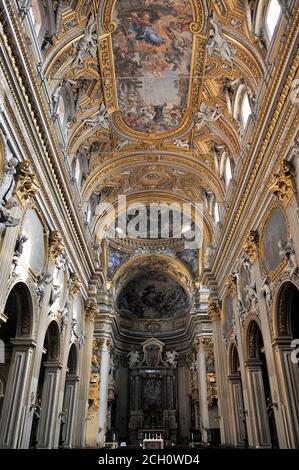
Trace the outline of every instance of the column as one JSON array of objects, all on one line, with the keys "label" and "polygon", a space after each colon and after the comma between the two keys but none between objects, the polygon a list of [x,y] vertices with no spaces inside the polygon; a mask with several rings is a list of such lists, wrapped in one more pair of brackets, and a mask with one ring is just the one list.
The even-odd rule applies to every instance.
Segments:
[{"label": "column", "polygon": [[37,436],[37,448],[53,448],[55,445],[55,433],[58,421],[58,393],[62,364],[57,362],[45,362],[44,365],[45,369],[45,373],[41,403],[41,411],[38,431]]},{"label": "column", "polygon": [[13,351],[3,406],[0,424],[0,448],[19,448],[23,427],[26,408],[26,397],[27,381],[30,374],[32,360],[35,344],[32,340],[24,339],[15,339],[11,340],[14,348]]},{"label": "column", "polygon": [[79,377],[76,375],[68,375],[66,378],[64,396],[64,401],[62,413],[62,416],[64,420],[62,436],[63,444],[63,448],[72,448],[72,440],[74,419],[75,407],[77,392],[77,385],[79,381]]},{"label": "column", "polygon": [[188,401],[187,384],[187,369],[184,356],[180,356],[177,370],[178,376],[178,399],[177,403],[179,414],[179,427],[180,443],[187,443],[189,440],[189,416],[188,409],[189,405]]},{"label": "column", "polygon": [[[95,299],[90,299],[85,302],[85,330],[86,342],[84,346],[83,355],[80,373],[80,381],[78,389],[78,395],[76,413],[74,427],[74,445],[77,447],[83,447],[88,444],[87,439],[85,443],[85,432],[87,437],[90,422],[88,414],[88,402],[90,382],[92,358],[94,327],[95,317],[98,311],[97,304]],[[94,447],[95,445],[95,439],[94,441]]]},{"label": "column", "polygon": [[108,384],[110,364],[110,350],[111,342],[106,337],[106,339],[103,345],[101,357],[100,379],[99,390],[99,407],[98,420],[98,424],[97,447],[104,447],[105,443],[106,425],[106,419],[108,396]]},{"label": "column", "polygon": [[207,376],[206,365],[205,344],[205,340],[202,338],[197,338],[197,368],[198,380],[199,398],[200,408],[199,406],[200,414],[200,418],[202,438],[202,442],[208,442],[208,435],[207,430],[209,427],[209,414],[208,410],[207,387]]},{"label": "column", "polygon": [[116,385],[117,389],[116,412],[116,426],[118,431],[119,441],[127,441],[128,437],[128,394],[129,390],[128,377],[128,369],[125,364],[121,364],[116,370]]},{"label": "column", "polygon": [[213,337],[215,364],[215,369],[217,381],[218,397],[219,420],[220,424],[221,442],[223,444],[231,444],[233,440],[230,423],[229,400],[227,382],[227,373],[226,354],[222,335],[221,314],[221,303],[218,301],[215,302],[211,302],[208,309],[208,312],[212,322]]}]

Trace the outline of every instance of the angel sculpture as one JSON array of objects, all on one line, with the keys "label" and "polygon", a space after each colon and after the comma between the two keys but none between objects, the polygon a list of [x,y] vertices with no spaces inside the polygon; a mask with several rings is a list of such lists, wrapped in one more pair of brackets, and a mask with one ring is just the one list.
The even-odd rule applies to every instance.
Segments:
[{"label": "angel sculpture", "polygon": [[105,129],[109,129],[109,124],[107,118],[107,112],[104,103],[102,103],[100,109],[97,113],[97,114],[90,118],[85,118],[84,123],[88,126],[92,128],[101,127]]},{"label": "angel sculpture", "polygon": [[298,264],[297,259],[294,248],[293,242],[292,240],[284,241],[280,240],[278,243],[279,251],[279,255],[283,257],[286,257],[288,261],[288,267],[290,270],[290,276],[292,277],[298,270]]},{"label": "angel sculpture", "polygon": [[172,368],[176,368],[177,364],[177,360],[176,360],[179,355],[175,350],[171,350],[173,351],[167,351],[166,354],[166,358],[164,362],[167,366]]},{"label": "angel sculpture", "polygon": [[222,114],[218,112],[218,109],[212,108],[206,104],[205,103],[201,103],[200,109],[196,114],[195,123],[196,121],[197,127],[198,129],[203,127],[204,125],[209,124],[218,120],[222,115]]},{"label": "angel sculpture", "polygon": [[77,52],[75,56],[73,61],[73,65],[77,65],[82,63],[84,58],[84,54],[89,53],[92,57],[96,57],[97,48],[97,44],[96,40],[97,38],[96,31],[96,20],[93,14],[89,18],[83,37],[79,41],[77,47]]},{"label": "angel sculpture", "polygon": [[213,18],[212,16],[210,20],[211,26],[209,33],[209,40],[207,48],[210,57],[214,52],[218,52],[221,58],[230,62],[231,64],[234,52],[230,46],[224,35],[222,28],[219,22],[216,14],[214,13]]}]

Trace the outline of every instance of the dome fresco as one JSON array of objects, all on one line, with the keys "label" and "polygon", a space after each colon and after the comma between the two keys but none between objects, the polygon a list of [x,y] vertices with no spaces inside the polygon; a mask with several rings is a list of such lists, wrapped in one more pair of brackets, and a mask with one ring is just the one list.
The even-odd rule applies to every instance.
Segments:
[{"label": "dome fresco", "polygon": [[118,312],[123,316],[140,319],[155,319],[177,317],[177,316],[187,314],[190,309],[190,300],[188,294],[179,283],[161,273],[148,271],[150,272],[140,272],[124,286],[119,295],[117,301]]}]

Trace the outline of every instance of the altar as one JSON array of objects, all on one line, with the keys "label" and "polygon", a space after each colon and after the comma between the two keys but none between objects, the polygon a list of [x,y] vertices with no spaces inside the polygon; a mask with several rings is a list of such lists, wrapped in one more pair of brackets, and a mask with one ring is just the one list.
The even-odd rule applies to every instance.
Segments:
[{"label": "altar", "polygon": [[143,449],[164,449],[164,440],[161,435],[160,433],[159,437],[156,433],[156,435],[146,434],[144,439],[143,440]]}]

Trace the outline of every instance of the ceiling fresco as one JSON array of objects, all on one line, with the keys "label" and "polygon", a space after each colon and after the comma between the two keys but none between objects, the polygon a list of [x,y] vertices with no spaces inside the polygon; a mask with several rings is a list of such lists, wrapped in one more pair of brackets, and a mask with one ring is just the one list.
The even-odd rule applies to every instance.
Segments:
[{"label": "ceiling fresco", "polygon": [[113,36],[113,44],[118,97],[119,106],[122,112],[124,120],[128,127],[138,131],[154,133],[168,131],[179,125],[187,104],[192,48],[192,34],[190,30],[190,25],[192,21],[192,9],[189,0],[170,0],[161,2],[156,0],[124,0],[116,3],[115,9],[114,20],[117,26]]},{"label": "ceiling fresco", "polygon": [[158,272],[152,271],[142,272],[140,271],[136,277],[130,280],[120,293],[117,302],[117,306],[120,314],[131,318],[150,319],[169,318],[188,313],[190,306],[190,300],[188,295],[181,285],[172,279]]},{"label": "ceiling fresco", "polygon": [[[47,80],[53,106],[53,119],[56,123],[60,97],[65,97],[65,152],[68,157],[72,180],[77,186],[82,198],[82,210],[89,214],[89,222],[95,246],[101,246],[101,241],[107,234],[113,211],[117,207],[118,195],[125,195],[129,204],[176,203],[182,207],[184,203],[200,203],[203,207],[203,231],[204,245],[197,253],[186,249],[175,249],[177,257],[182,263],[177,273],[178,278],[182,266],[187,266],[195,281],[200,279],[204,253],[208,252],[217,224],[214,210],[217,202],[222,220],[230,209],[225,197],[234,191],[226,184],[223,171],[225,160],[229,158],[234,179],[240,174],[240,165],[249,144],[245,142],[239,112],[235,112],[241,88],[247,91],[254,113],[256,94],[265,72],[267,51],[250,28],[249,16],[253,18],[254,4],[236,0],[63,0],[53,3],[52,14],[57,28],[52,37],[42,45],[43,71]],[[115,246],[104,249],[106,256],[103,266],[108,279],[112,279],[128,260],[129,254],[139,246],[146,246],[148,238],[137,241],[116,236]],[[150,243],[172,248],[172,240],[161,238]],[[98,206],[102,203],[108,203],[114,207],[102,216]],[[81,175],[77,181],[73,173],[80,161]]]}]

